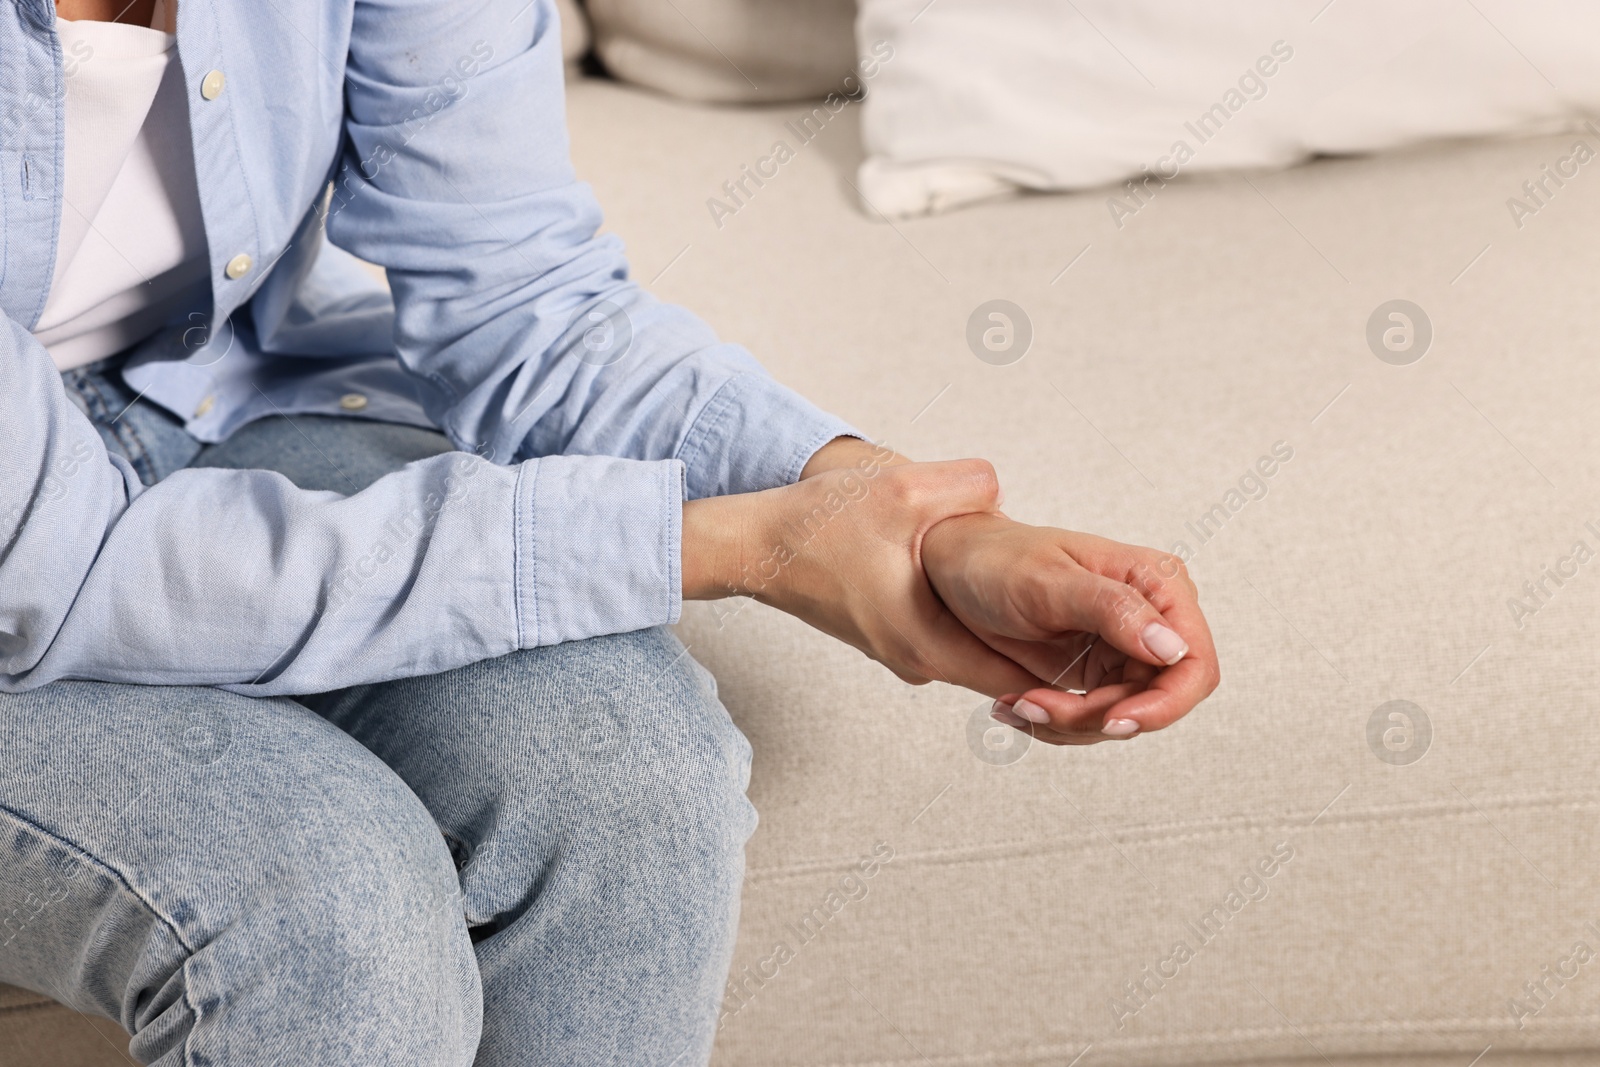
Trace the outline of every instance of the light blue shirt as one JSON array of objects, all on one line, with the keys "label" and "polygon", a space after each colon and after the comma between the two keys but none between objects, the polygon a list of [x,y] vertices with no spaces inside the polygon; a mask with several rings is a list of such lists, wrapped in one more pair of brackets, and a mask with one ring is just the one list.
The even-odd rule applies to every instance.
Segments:
[{"label": "light blue shirt", "polygon": [[[353,496],[299,490],[275,472],[185,469],[146,489],[68,398],[51,358],[30,333],[48,297],[62,197],[64,73],[51,0],[0,0],[0,690],[19,691],[61,678],[219,686],[255,694],[302,693],[446,669],[523,648],[670,623],[679,616],[682,500],[787,485],[821,444],[852,429],[772,380],[743,348],[722,343],[692,314],[654,300],[630,281],[619,240],[595,235],[602,214],[569,163],[559,34],[550,0],[181,0],[177,33],[211,273],[211,298],[133,351],[124,377],[209,442],[267,414],[341,414],[340,396],[365,394],[364,416],[439,427],[461,451],[415,463]],[[386,267],[392,297],[349,255]]]}]

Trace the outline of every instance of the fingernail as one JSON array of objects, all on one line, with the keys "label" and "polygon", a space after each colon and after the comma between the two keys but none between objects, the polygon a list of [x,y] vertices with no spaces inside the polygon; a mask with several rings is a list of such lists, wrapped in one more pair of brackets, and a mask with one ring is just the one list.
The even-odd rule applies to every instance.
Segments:
[{"label": "fingernail", "polygon": [[1044,724],[1050,721],[1049,713],[1039,705],[1025,699],[1019,699],[1012,709],[1015,714],[1030,722],[1037,724]]},{"label": "fingernail", "polygon": [[995,508],[998,509],[1004,505],[1005,499],[1005,493],[1003,488],[998,488],[995,503]]},{"label": "fingernail", "polygon": [[1121,738],[1130,736],[1138,732],[1140,728],[1140,724],[1132,719],[1110,719],[1102,726],[1102,733],[1108,737]]},{"label": "fingernail", "polygon": [[1023,730],[1028,729],[1029,724],[1010,710],[1004,707],[997,707],[991,711],[991,717],[1002,724]]},{"label": "fingernail", "polygon": [[1187,643],[1174,631],[1159,623],[1150,623],[1141,633],[1141,639],[1149,651],[1167,665],[1175,664],[1184,658],[1188,651]]}]

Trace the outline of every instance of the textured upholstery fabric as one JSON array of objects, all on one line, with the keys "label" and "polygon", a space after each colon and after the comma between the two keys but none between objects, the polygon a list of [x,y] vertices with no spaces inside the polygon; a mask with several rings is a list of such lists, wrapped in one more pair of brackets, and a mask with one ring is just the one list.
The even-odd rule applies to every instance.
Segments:
[{"label": "textured upholstery fabric", "polygon": [[[1584,171],[1517,228],[1505,201],[1571,147],[1571,137],[1462,144],[1170,185],[1116,229],[1103,191],[1015,200],[884,227],[860,216],[848,181],[860,159],[852,108],[804,147],[785,131],[803,105],[728,113],[659,101],[612,85],[583,84],[571,99],[575,156],[643,280],[752,348],[783,381],[915,457],[992,457],[1014,516],[1167,547],[1185,539],[1223,658],[1223,688],[1170,732],[1092,749],[1034,749],[1010,767],[977,760],[965,733],[978,698],[937,684],[911,689],[849,650],[763,607],[692,606],[682,630],[756,747],[752,792],[764,820],[753,841],[736,976],[769,974],[721,1031],[721,1065],[1048,1065],[1139,1064],[1295,1060],[1449,1052],[1439,1063],[1511,1062],[1514,1049],[1600,1049],[1600,973],[1590,964],[1519,1030],[1507,1003],[1569,954],[1596,912],[1595,635],[1600,626],[1600,559],[1586,565],[1518,628],[1506,603],[1600,526],[1600,366],[1594,362],[1600,178]],[[977,360],[964,336],[973,309],[994,297],[1014,301],[1032,317],[1032,350],[1009,367]],[[1421,304],[1433,323],[1432,350],[1410,367],[1380,362],[1365,338],[1371,312],[1396,297]],[[1409,767],[1380,761],[1366,740],[1373,712],[1393,698],[1416,702],[1432,723],[1431,749]],[[1282,841],[1295,855],[1205,948],[1188,930]],[[1223,502],[1278,440],[1295,453],[1203,546],[1187,528]],[[729,216],[704,206],[729,178],[787,136],[796,154]],[[878,841],[896,856],[808,942],[796,931]],[[1118,1030],[1109,1004],[1183,938],[1196,955]]]},{"label": "textured upholstery fabric", "polygon": [[48,999],[36,994],[10,986],[0,985],[0,1012],[10,1011],[18,1008],[48,1003]]},{"label": "textured upholstery fabric", "polygon": [[0,985],[0,1062],[9,1067],[124,1067],[131,1062],[127,1057],[129,1039],[114,1022],[103,1019],[93,1019],[77,1014],[34,994]]},{"label": "textured upholstery fabric", "polygon": [[838,87],[856,64],[853,30],[855,0],[672,0],[587,0],[600,58],[616,77],[684,99],[718,102],[770,102],[822,96]]},{"label": "textured upholstery fabric", "polygon": [[[680,629],[756,748],[751,792],[759,810],[734,973],[748,993],[731,999],[715,1062],[725,1067],[1066,1067],[1169,1065],[1201,1063],[1353,1067],[1466,1067],[1490,1045],[1480,1067],[1578,1067],[1600,1061],[1600,974],[1590,962],[1519,1025],[1508,1004],[1584,942],[1598,949],[1596,735],[1592,722],[1600,569],[1587,563],[1559,587],[1541,576],[1600,524],[1596,276],[1600,276],[1600,179],[1585,171],[1516,227],[1504,202],[1570,148],[1570,137],[1444,146],[1359,160],[1323,161],[1276,175],[1176,182],[1116,229],[1100,192],[1015,200],[888,228],[862,218],[847,180],[861,160],[850,108],[732,212],[713,217],[705,202],[785,134],[796,106],[744,111],[697,108],[603,82],[571,87],[574,152],[643,280],[749,346],[788,384],[915,457],[985,455],[996,461],[1013,515],[1169,547],[1184,538],[1223,657],[1223,688],[1190,718],[1163,734],[1087,749],[1031,749],[1010,766],[981,762],[967,738],[977,697],[936,684],[910,689],[851,651],[761,606],[693,605]],[[1007,367],[977,360],[964,338],[971,311],[993,297],[1015,301],[1033,321],[1032,349]],[[1433,322],[1432,349],[1409,367],[1380,362],[1365,338],[1371,312],[1396,297],[1419,303]],[[1381,761],[1366,735],[1375,710],[1394,698],[1416,702],[1432,724],[1427,755],[1408,766]],[[1191,932],[1281,842],[1294,849],[1259,897],[1228,913],[1206,945]],[[1119,1026],[1111,1007],[1182,939],[1195,953]],[[1229,493],[1278,440],[1294,447],[1260,498],[1228,511]],[[869,881],[845,879],[879,842],[895,852]],[[1202,546],[1187,526],[1222,505],[1226,518]],[[0,1054],[10,1053],[17,1024],[0,1014]],[[1543,580],[1551,596],[1529,600],[1522,585]],[[1509,599],[1538,606],[1516,623]]]}]

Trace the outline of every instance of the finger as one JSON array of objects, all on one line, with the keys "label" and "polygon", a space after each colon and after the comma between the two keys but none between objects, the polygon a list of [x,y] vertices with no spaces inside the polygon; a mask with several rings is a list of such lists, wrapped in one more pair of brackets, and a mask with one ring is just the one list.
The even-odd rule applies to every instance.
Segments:
[{"label": "finger", "polygon": [[1117,704],[1143,690],[1141,685],[1121,684],[1100,687],[1085,694],[1068,693],[1044,688],[1035,688],[1013,698],[1002,698],[1001,704],[1013,715],[1036,725],[1066,736],[1099,738],[1132,736],[1137,730],[1113,734],[1103,729],[1107,714]]},{"label": "finger", "polygon": [[1159,669],[1151,665],[1135,660],[1125,660],[1123,667],[1122,681],[1127,682],[1134,682],[1142,686],[1147,684],[1159,673]]},{"label": "finger", "polygon": [[1166,666],[1178,661],[1188,652],[1188,644],[1167,622],[1157,608],[1130,584],[1081,568],[1072,568],[1061,581],[1052,583],[1048,607],[1051,617],[1050,624],[1054,630],[1088,630],[1100,635],[1104,642],[1130,656],[1155,666]]},{"label": "finger", "polygon": [[1108,712],[1108,719],[1122,719],[1137,722],[1141,733],[1164,729],[1188,713],[1215,688],[1217,672],[1215,666],[1197,657],[1191,657],[1162,672],[1139,692],[1120,702]]},{"label": "finger", "polygon": [[[1175,583],[1179,591],[1192,600],[1198,600],[1198,589],[1184,564],[1175,556],[1152,550],[1141,550],[1140,557],[1129,567],[1124,579],[1159,607],[1158,600],[1162,589],[1169,583]],[[1102,570],[1101,573],[1114,574],[1115,570]]]},{"label": "finger", "polygon": [[1106,641],[1097,641],[1086,658],[1086,665],[1083,689],[1093,689],[1102,685],[1123,681],[1125,676],[1120,674],[1113,678],[1113,672],[1121,672],[1129,662],[1141,662],[1136,660],[1130,661],[1126,654]]},{"label": "finger", "polygon": [[1209,654],[1214,660],[1214,645],[1205,616],[1199,605],[1198,590],[1185,571],[1180,571],[1176,578],[1162,577],[1165,571],[1155,572],[1141,564],[1130,573],[1129,581],[1162,615],[1167,624],[1202,658]]},{"label": "finger", "polygon": [[1036,678],[1028,687],[1041,685],[1070,690],[1082,690],[1090,687],[1084,684],[1085,667],[1088,654],[1096,640],[1093,634],[1073,633],[1040,641],[1007,637],[986,631],[979,635],[987,645],[1032,673]]},{"label": "finger", "polygon": [[1042,727],[1036,727],[1033,736],[1041,742],[1055,746],[1064,746],[1083,747],[1104,743],[1110,739],[1102,736],[1061,734]]},{"label": "finger", "polygon": [[1177,664],[1160,671],[1148,684],[1146,690],[1113,710],[1112,714],[1133,719],[1141,724],[1141,731],[1159,730],[1181,718],[1215,690],[1220,681],[1220,671],[1213,639],[1192,584],[1173,580],[1148,590],[1173,629],[1181,634],[1190,646],[1189,656]]},{"label": "finger", "polygon": [[1063,733],[1041,725],[1030,723],[1020,718],[1010,711],[998,708],[992,712],[992,717],[997,721],[1045,743],[1060,746],[1084,746],[1100,743],[1108,739],[1104,736]]}]

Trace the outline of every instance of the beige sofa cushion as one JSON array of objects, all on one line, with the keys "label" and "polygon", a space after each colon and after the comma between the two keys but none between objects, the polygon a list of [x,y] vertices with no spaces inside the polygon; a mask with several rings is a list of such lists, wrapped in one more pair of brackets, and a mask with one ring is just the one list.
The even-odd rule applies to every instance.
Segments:
[{"label": "beige sofa cushion", "polygon": [[129,1039],[116,1023],[75,1013],[31,992],[0,984],[0,1063],[8,1067],[125,1067],[132,1062],[128,1054]]},{"label": "beige sofa cushion", "polygon": [[684,99],[724,103],[771,102],[822,96],[838,88],[856,65],[853,31],[855,0],[671,0],[587,0],[599,56],[615,77]]},{"label": "beige sofa cushion", "polygon": [[[1146,1065],[1215,1062],[1423,1064],[1479,1064],[1600,1060],[1600,960],[1518,1025],[1509,1004],[1583,940],[1599,951],[1600,793],[1595,784],[1600,562],[1587,563],[1519,627],[1507,604],[1600,524],[1599,303],[1600,178],[1584,172],[1517,228],[1504,202],[1570,148],[1570,138],[1458,145],[1170,185],[1116,230],[1101,193],[1030,197],[887,226],[863,219],[848,181],[860,159],[850,107],[719,225],[703,205],[773,144],[804,105],[731,111],[690,107],[606,83],[580,83],[571,94],[574,153],[644,281],[755,351],[781,379],[915,457],[991,456],[1016,516],[1169,547],[1186,539],[1223,657],[1223,687],[1203,708],[1167,733],[1089,749],[1033,749],[1008,767],[980,761],[967,739],[978,697],[939,685],[910,689],[851,651],[768,609],[691,605],[681,629],[756,748],[752,793],[759,809],[734,977],[716,1062],[743,1067],[1047,1065]],[[1009,366],[980,361],[965,341],[970,313],[995,297],[1023,306],[1035,327],[1031,351]],[[1381,362],[1366,341],[1372,312],[1396,297],[1420,303],[1434,326],[1430,351],[1408,367]],[[1373,714],[1395,698],[1422,706],[1433,730],[1426,756],[1407,766],[1383,761],[1384,734],[1404,725]],[[1202,948],[1188,924],[1203,922],[1280,842],[1295,852]],[[1131,1014],[1126,984],[1160,968],[1183,939],[1195,955]],[[1262,500],[1234,490],[1277,440],[1294,447]],[[845,880],[880,841],[895,851],[870,881]],[[1226,519],[1203,546],[1188,527],[1221,506]]]},{"label": "beige sofa cushion", "polygon": [[30,991],[11,986],[0,984],[0,1013],[39,1004],[49,1003],[49,999]]}]

